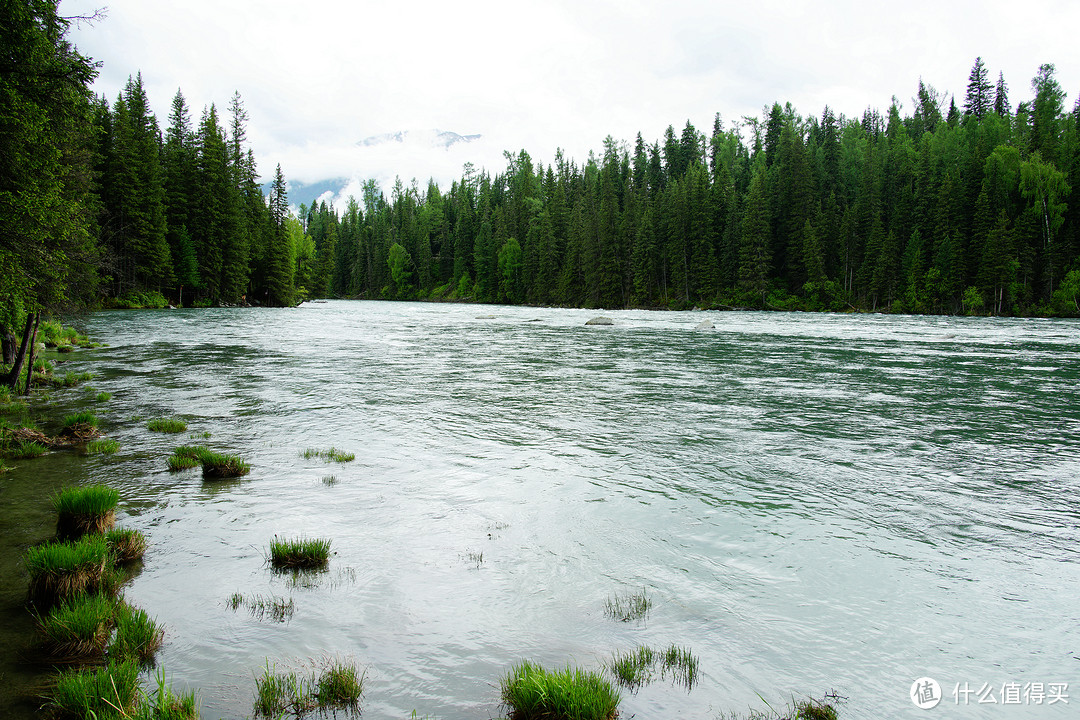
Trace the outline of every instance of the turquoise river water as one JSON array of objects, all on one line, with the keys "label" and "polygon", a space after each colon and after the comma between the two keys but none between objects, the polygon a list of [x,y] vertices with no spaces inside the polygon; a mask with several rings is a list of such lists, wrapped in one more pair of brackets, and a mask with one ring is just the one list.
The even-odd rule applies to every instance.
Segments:
[{"label": "turquoise river water", "polygon": [[[142,569],[124,593],[167,628],[158,663],[177,689],[197,689],[204,719],[250,717],[255,677],[269,667],[303,668],[326,657],[350,658],[366,669],[364,718],[471,720],[500,717],[499,681],[517,660],[600,669],[615,651],[678,644],[699,658],[701,679],[690,691],[665,679],[623,696],[622,718],[709,718],[832,691],[846,697],[841,718],[1076,718],[1080,695],[1080,323],[1073,321],[757,313],[606,311],[614,326],[585,326],[595,310],[333,301],[286,309],[219,309],[97,313],[83,320],[83,329],[108,346],[72,354],[63,369],[93,372],[92,387],[113,394],[104,404],[83,389],[54,393],[60,407],[94,407],[121,450],[110,457],[56,452],[0,476],[3,646],[1,715],[35,717],[27,695],[46,677],[24,653],[32,638],[20,555],[53,531],[48,495],[63,484],[105,482],[121,490],[120,525],[142,530],[151,542]],[[273,535],[330,537],[335,553],[326,572],[297,581],[270,571],[264,558]],[[238,482],[203,481],[198,470],[169,473],[164,462],[175,446],[198,442],[245,457],[253,471]],[[293,600],[292,620],[277,622],[226,605],[234,593]],[[645,622],[617,622],[604,615],[608,598],[644,589],[654,604]],[[939,682],[939,707],[921,711],[910,698],[913,682],[926,676]],[[166,415],[188,421],[183,435],[150,433],[145,421]],[[341,464],[300,457],[305,448],[355,452],[355,461]]]}]

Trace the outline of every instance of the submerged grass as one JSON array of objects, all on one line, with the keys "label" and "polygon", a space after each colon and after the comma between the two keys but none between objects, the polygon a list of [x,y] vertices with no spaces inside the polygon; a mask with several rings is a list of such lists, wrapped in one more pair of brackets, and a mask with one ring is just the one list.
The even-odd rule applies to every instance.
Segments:
[{"label": "submerged grass", "polygon": [[256,717],[279,718],[288,713],[297,717],[314,710],[323,713],[341,711],[358,712],[360,699],[363,692],[364,676],[354,664],[336,659],[327,662],[320,673],[303,675],[293,672],[278,672],[270,669],[268,661],[264,674],[256,679],[254,710]]},{"label": "submerged grass", "polygon": [[266,618],[276,622],[287,622],[292,619],[295,612],[295,602],[290,598],[272,596],[266,597],[258,595],[247,597],[240,593],[235,593],[227,600],[227,604],[232,610],[237,610],[241,607],[246,608],[253,617],[259,620]]},{"label": "submerged grass", "polygon": [[617,593],[606,600],[605,607],[605,614],[613,619],[625,622],[645,619],[653,605],[644,588],[639,592],[634,592],[624,595]]},{"label": "submerged grass", "polygon": [[838,707],[845,698],[833,692],[825,694],[822,698],[809,698],[802,700],[791,700],[785,707],[778,709],[774,708],[766,702],[768,707],[767,711],[752,709],[744,716],[734,712],[719,714],[719,720],[773,720],[839,720]]},{"label": "submerged grass", "polygon": [[149,431],[167,433],[178,433],[186,431],[187,425],[184,421],[174,418],[157,418],[149,421],[147,425]]},{"label": "submerged grass", "polygon": [[325,567],[328,563],[330,553],[331,539],[305,538],[284,539],[275,535],[270,544],[268,559],[274,569],[320,569]]},{"label": "submerged grass", "polygon": [[699,662],[689,649],[680,648],[674,644],[663,650],[658,650],[642,645],[626,653],[616,651],[605,667],[619,684],[635,691],[640,687],[651,683],[658,669],[661,679],[670,677],[675,684],[686,686],[688,690],[697,684],[699,675]]},{"label": "submerged grass", "polygon": [[329,449],[323,450],[312,448],[303,450],[300,454],[304,459],[320,458],[327,462],[336,462],[343,463],[355,460],[355,454],[350,452],[339,450],[331,446]]},{"label": "submerged grass", "polygon": [[563,670],[548,670],[534,663],[524,661],[512,669],[501,684],[501,698],[509,713],[510,720],[611,720],[616,717],[620,698],[619,692],[606,680],[597,674],[580,669],[567,667]]}]

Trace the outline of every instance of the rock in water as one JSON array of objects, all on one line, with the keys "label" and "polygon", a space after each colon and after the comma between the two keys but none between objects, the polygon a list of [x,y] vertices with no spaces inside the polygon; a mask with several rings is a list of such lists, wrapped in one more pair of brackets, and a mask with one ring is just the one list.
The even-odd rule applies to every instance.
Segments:
[{"label": "rock in water", "polygon": [[609,326],[614,325],[614,321],[610,318],[602,316],[597,316],[587,321],[584,325],[598,325]]},{"label": "rock in water", "polygon": [[711,320],[705,320],[698,324],[695,329],[700,330],[705,330],[714,329],[715,326]]}]

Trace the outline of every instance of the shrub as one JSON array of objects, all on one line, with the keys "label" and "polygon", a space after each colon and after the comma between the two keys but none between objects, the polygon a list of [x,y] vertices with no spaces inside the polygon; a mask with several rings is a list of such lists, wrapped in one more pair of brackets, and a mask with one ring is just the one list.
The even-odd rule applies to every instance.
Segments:
[{"label": "shrub", "polygon": [[318,569],[326,566],[329,558],[331,543],[329,539],[299,538],[287,540],[274,536],[270,544],[269,560],[272,566],[277,569]]},{"label": "shrub", "polygon": [[187,428],[187,424],[181,420],[173,418],[161,418],[148,421],[148,428],[150,431],[166,433],[175,433],[184,432]]},{"label": "shrub", "polygon": [[508,708],[511,720],[610,720],[616,717],[620,696],[612,684],[595,673],[568,667],[564,670],[551,671],[524,660],[520,665],[515,666],[502,682],[501,695],[504,705]]},{"label": "shrub", "polygon": [[103,485],[92,485],[85,487],[70,487],[57,492],[52,499],[53,508],[57,513],[57,535],[62,538],[73,538],[92,533],[101,534],[112,528],[115,523],[115,508],[119,499],[119,491]]}]

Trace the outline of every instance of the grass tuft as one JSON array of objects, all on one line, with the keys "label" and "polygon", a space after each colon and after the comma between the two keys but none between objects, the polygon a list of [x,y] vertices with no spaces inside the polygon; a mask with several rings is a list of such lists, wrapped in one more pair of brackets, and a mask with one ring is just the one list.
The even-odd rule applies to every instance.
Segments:
[{"label": "grass tuft", "polygon": [[155,679],[156,688],[153,692],[144,694],[146,702],[140,706],[138,712],[132,716],[133,720],[198,720],[199,714],[195,693],[191,692],[177,695],[173,692],[171,687],[165,680],[163,671],[159,671]]},{"label": "grass tuft", "polygon": [[338,660],[330,660],[318,675],[313,674],[302,676],[294,672],[279,673],[271,670],[268,663],[264,674],[256,680],[256,690],[254,708],[256,717],[279,718],[288,713],[299,716],[313,710],[323,713],[335,713],[338,709],[357,713],[363,690],[364,676],[354,664]]},{"label": "grass tuft", "polygon": [[332,708],[357,708],[363,691],[364,675],[360,673],[355,665],[338,660],[332,660],[315,682],[314,699],[317,708],[324,710]]},{"label": "grass tuft", "polygon": [[645,619],[653,605],[644,588],[639,592],[634,592],[623,596],[617,593],[605,602],[605,614],[613,619],[625,622]]},{"label": "grass tuft", "polygon": [[68,428],[80,425],[88,425],[92,427],[96,427],[98,422],[97,416],[92,411],[84,411],[70,415],[64,417],[63,428]]},{"label": "grass tuft", "polygon": [[29,601],[42,612],[65,600],[70,599],[82,593],[95,593],[101,588],[109,555],[108,544],[102,535],[84,537],[75,542],[55,542],[29,548],[26,555],[25,566],[30,576],[29,589]]},{"label": "grass tuft", "polygon": [[105,536],[113,563],[117,565],[125,565],[140,560],[146,552],[147,542],[145,537],[139,530],[119,528],[107,532]]},{"label": "grass tuft", "polygon": [[86,448],[87,454],[113,454],[118,451],[119,445],[117,441],[110,439],[105,439],[101,440],[94,440],[87,443]]},{"label": "grass tuft", "polygon": [[[809,698],[805,700],[793,700],[784,707],[777,709],[767,703],[768,711],[753,709],[745,716],[745,720],[838,720],[838,706],[845,698],[833,692],[825,694],[822,698]],[[741,720],[744,716],[733,712],[720,714],[717,720]]]},{"label": "grass tuft", "polygon": [[111,529],[115,523],[115,508],[119,499],[119,492],[112,488],[98,484],[84,487],[69,487],[61,490],[52,497],[52,503],[57,515],[57,534],[61,539],[76,538],[86,534],[101,534]]},{"label": "grass tuft", "polygon": [[149,421],[147,425],[149,431],[167,433],[178,433],[186,431],[187,425],[184,421],[174,418],[157,418]]},{"label": "grass tuft", "polygon": [[38,616],[39,628],[49,652],[57,658],[72,659],[100,656],[104,651],[110,635],[116,605],[112,599],[98,595],[81,594],[62,603],[45,617]]},{"label": "grass tuft", "polygon": [[105,391],[101,391],[96,394],[95,398],[97,402],[107,402],[112,399],[112,394]]},{"label": "grass tuft", "polygon": [[683,685],[689,690],[697,683],[699,662],[697,658],[693,656],[689,649],[681,648],[673,644],[664,651],[661,656],[661,675],[665,678],[669,673],[675,683]]},{"label": "grass tuft", "polygon": [[336,462],[343,463],[355,460],[355,454],[331,447],[326,450],[321,450],[312,448],[306,449],[299,454],[306,459],[321,458],[326,462]]},{"label": "grass tuft", "polygon": [[17,441],[13,441],[5,445],[3,452],[3,456],[8,459],[18,460],[35,458],[44,455],[48,449],[45,445],[35,441],[29,441],[23,442]]},{"label": "grass tuft", "polygon": [[137,707],[140,701],[139,668],[137,663],[131,661],[110,664],[103,668],[68,671],[60,675],[53,691],[50,704],[58,717],[75,719],[92,718],[103,720],[110,718],[128,717]]},{"label": "grass tuft", "polygon": [[661,651],[645,646],[640,646],[627,653],[615,652],[605,667],[620,685],[636,691],[639,687],[649,684],[653,679],[658,667],[661,678],[671,677],[674,683],[685,686],[689,691],[698,681],[698,660],[689,650],[672,645],[666,649]]},{"label": "grass tuft", "polygon": [[163,631],[154,620],[143,610],[122,603],[117,607],[116,618],[116,631],[112,641],[107,648],[110,657],[121,660],[134,660],[142,664],[151,664],[155,654],[163,642]]},{"label": "grass tuft", "polygon": [[564,670],[548,670],[534,663],[524,661],[514,667],[502,682],[501,691],[502,702],[508,708],[510,720],[611,720],[616,717],[620,698],[619,692],[606,680],[596,673],[568,667]]},{"label": "grass tuft", "polygon": [[243,476],[250,472],[250,466],[237,456],[220,454],[207,451],[200,455],[199,459],[201,463],[204,479],[218,479],[233,478]]},{"label": "grass tuft", "polygon": [[269,562],[276,569],[322,569],[328,564],[331,544],[329,539],[307,538],[283,539],[275,535],[270,543]]}]

